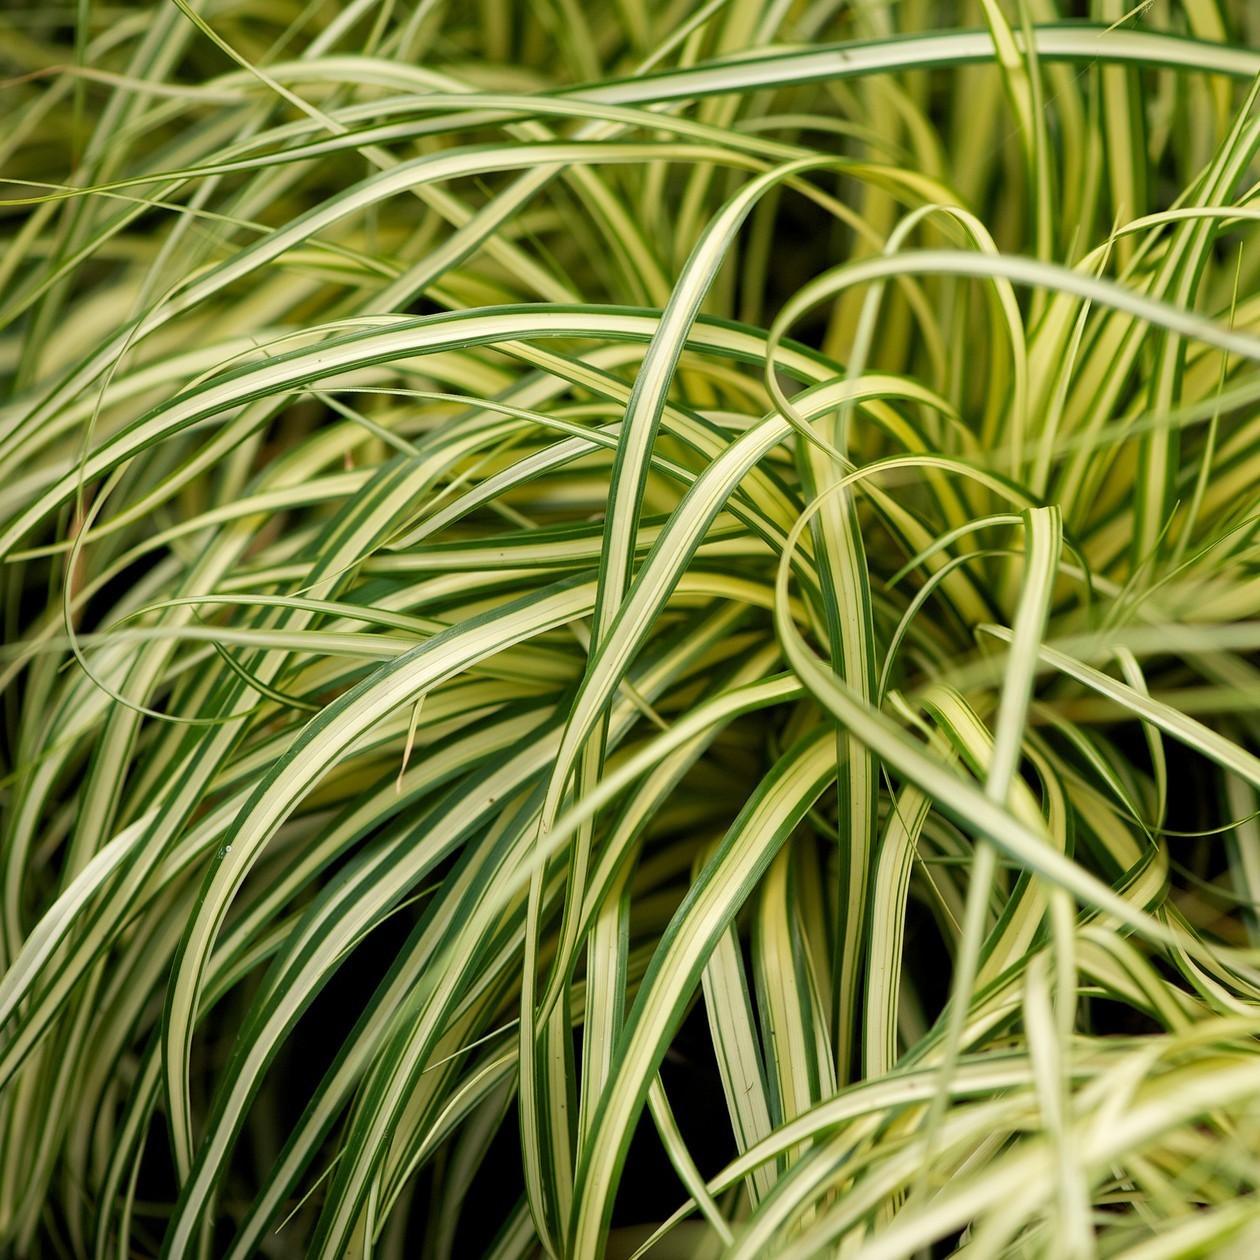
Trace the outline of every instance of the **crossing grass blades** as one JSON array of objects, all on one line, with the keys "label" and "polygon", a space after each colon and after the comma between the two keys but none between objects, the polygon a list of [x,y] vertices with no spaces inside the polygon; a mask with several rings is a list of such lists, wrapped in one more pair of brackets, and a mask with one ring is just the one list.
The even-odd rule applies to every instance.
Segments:
[{"label": "crossing grass blades", "polygon": [[0,661],[0,1250],[17,1257],[544,1257],[1170,1260],[1257,1255],[1260,1222],[1260,252],[1255,248],[1260,24],[1245,0],[1058,1],[448,0],[166,0],[113,6],[10,4],[0,14],[0,547],[4,632]]}]

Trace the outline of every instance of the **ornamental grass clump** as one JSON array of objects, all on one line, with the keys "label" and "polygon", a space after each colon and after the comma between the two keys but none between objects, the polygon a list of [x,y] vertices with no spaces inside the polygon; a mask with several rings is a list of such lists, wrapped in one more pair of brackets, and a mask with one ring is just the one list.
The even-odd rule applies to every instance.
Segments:
[{"label": "ornamental grass clump", "polygon": [[9,4],[0,14],[0,550],[4,630],[0,659],[0,1252],[17,1257],[472,1257],[1177,1259],[1260,1255],[1260,218],[1260,25],[1246,0],[1088,1],[583,1],[143,0],[119,7]]}]

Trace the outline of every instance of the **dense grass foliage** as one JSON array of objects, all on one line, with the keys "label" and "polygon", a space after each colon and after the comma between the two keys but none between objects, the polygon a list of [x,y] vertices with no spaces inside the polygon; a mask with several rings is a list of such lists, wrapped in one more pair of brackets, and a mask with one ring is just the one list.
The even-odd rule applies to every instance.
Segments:
[{"label": "dense grass foliage", "polygon": [[0,9],[0,553],[5,638],[0,654],[0,1252],[21,1257],[767,1257],[1255,1257],[1260,1243],[1260,257],[1257,251],[1260,25],[1249,1],[993,0],[464,0],[166,0],[108,5]]}]

